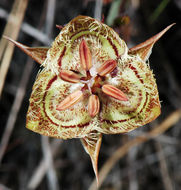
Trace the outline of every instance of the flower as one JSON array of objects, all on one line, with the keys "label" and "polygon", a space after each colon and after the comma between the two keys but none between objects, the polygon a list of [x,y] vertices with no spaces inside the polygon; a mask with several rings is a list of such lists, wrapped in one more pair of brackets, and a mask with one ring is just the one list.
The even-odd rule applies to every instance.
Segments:
[{"label": "flower", "polygon": [[97,179],[98,180],[97,162],[102,138],[102,134],[115,134],[128,132],[153,120],[159,116],[160,112],[160,105],[157,87],[153,74],[146,62],[150,54],[154,44],[172,25],[169,26],[161,32],[144,42],[130,49],[128,49],[124,41],[108,26],[92,18],[85,16],[78,16],[68,23],[61,31],[53,43],[51,48],[30,48],[8,38],[11,41],[43,66],[35,82],[30,99],[30,103],[27,115],[26,127],[33,131],[47,136],[65,139],[76,138],[80,138],[86,151],[90,156]]}]

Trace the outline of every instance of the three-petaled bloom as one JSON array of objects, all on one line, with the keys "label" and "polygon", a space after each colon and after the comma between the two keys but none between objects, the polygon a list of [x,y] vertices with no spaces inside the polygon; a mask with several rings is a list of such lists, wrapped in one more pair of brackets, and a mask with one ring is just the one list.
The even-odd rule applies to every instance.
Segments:
[{"label": "three-petaled bloom", "polygon": [[67,139],[72,138],[80,138],[86,151],[90,156],[97,179],[98,179],[97,164],[98,156],[101,144],[102,134],[115,134],[128,132],[153,120],[160,114],[160,105],[157,88],[152,72],[146,62],[154,44],[172,25],[169,26],[161,32],[148,40],[128,50],[124,41],[110,28],[104,24],[92,18],[85,16],[78,16],[66,25],[62,30],[53,43],[51,48],[30,48],[19,43],[12,41],[26,53],[40,63],[44,67],[38,75],[34,85],[30,100],[30,105],[28,110],[26,127],[38,133],[52,137]]}]

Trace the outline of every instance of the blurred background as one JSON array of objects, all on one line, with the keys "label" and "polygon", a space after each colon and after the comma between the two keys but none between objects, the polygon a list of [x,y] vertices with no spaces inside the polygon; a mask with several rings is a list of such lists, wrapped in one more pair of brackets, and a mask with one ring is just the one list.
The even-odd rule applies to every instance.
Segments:
[{"label": "blurred background", "polygon": [[[180,75],[181,53],[181,0],[158,0],[156,1],[144,0],[68,0],[64,1],[52,0],[0,0],[0,36],[5,35],[10,37],[28,46],[51,46],[51,43],[58,34],[60,30],[55,25],[64,25],[78,15],[86,15],[99,19],[103,18],[104,22],[113,28],[128,45],[130,47],[142,42],[160,31],[172,23],[176,23],[157,43],[154,47],[152,54],[149,60],[151,69],[153,69],[157,83],[162,107],[162,113],[157,120],[147,125],[127,134],[113,135],[104,135],[99,158],[99,169],[103,177],[100,181],[100,189],[105,190],[164,190],[177,190],[181,189],[181,124],[180,116],[181,100],[181,79]],[[32,87],[40,68],[39,64],[35,62],[17,48],[2,38],[0,44],[0,163],[0,190],[31,190],[35,189],[40,190],[92,190],[96,189],[94,175],[89,156],[85,152],[79,140],[75,139],[65,141],[57,139],[43,137],[26,129],[25,127],[27,110]],[[155,128],[160,129],[155,133],[159,136],[150,139],[149,135]],[[140,135],[146,137],[140,141]],[[114,157],[117,152],[117,158]],[[165,128],[169,130],[161,130]],[[108,170],[100,170],[103,168]]]}]

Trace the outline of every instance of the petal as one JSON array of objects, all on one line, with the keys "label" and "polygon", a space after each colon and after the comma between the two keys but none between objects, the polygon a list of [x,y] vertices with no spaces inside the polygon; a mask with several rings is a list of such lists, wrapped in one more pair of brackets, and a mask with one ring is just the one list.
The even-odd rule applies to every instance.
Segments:
[{"label": "petal", "polygon": [[122,67],[118,67],[117,75],[112,78],[111,76],[107,79],[106,83],[110,84],[116,87],[122,91],[127,97],[129,101],[120,101],[105,95],[102,91],[99,95],[101,103],[102,101],[102,106],[100,114],[100,119],[102,123],[101,127],[97,131],[104,133],[122,133],[130,131],[151,121],[155,119],[160,113],[160,104],[159,100],[157,87],[152,72],[146,64],[142,61],[138,60],[134,57],[128,57],[130,58],[126,61],[125,59],[123,69]]},{"label": "petal", "polygon": [[[127,53],[128,49],[124,41],[120,39],[117,33],[112,29],[106,25],[97,20],[90,17],[84,16],[78,16],[71,21],[62,29],[60,33],[52,44],[52,48],[48,52],[48,57],[47,55],[49,61],[43,64],[54,72],[58,74],[60,66],[62,70],[72,70],[80,72],[82,75],[86,76],[86,70],[92,68],[92,66],[99,69],[100,64],[110,59],[115,59],[118,57],[123,56]],[[88,50],[89,53],[86,53],[82,50]],[[81,60],[80,55],[83,55]],[[89,55],[91,51],[91,56]],[[86,46],[84,42],[86,42]]]},{"label": "petal", "polygon": [[81,137],[90,132],[94,127],[94,120],[91,120],[91,118],[86,107],[88,103],[89,92],[85,90],[83,98],[81,101],[67,109],[62,111],[57,110],[57,106],[69,95],[78,90],[82,88],[82,84],[74,84],[64,81],[59,77],[44,69],[39,75],[34,85],[30,100],[30,103],[27,115],[27,120],[26,127],[38,133],[49,136],[59,138],[65,138],[63,139]]}]

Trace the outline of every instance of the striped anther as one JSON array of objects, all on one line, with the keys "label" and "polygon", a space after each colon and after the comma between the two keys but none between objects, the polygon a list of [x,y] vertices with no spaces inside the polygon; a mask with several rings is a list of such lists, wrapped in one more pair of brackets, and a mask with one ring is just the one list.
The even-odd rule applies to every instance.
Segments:
[{"label": "striped anther", "polygon": [[83,95],[82,91],[78,90],[69,95],[58,105],[56,109],[60,111],[67,109],[74,105],[81,100],[81,99]]},{"label": "striped anther", "polygon": [[75,83],[76,83],[80,81],[80,76],[72,71],[66,70],[61,70],[60,73],[60,77],[64,80],[68,82]]},{"label": "striped anther", "polygon": [[114,60],[108,60],[104,62],[101,66],[101,67],[98,68],[97,71],[100,76],[104,76],[109,73],[113,71],[116,67],[117,66],[117,62]]},{"label": "striped anther", "polygon": [[102,86],[102,91],[109,96],[110,96],[118,100],[123,101],[128,101],[128,99],[124,93],[119,89],[111,85],[107,84]]},{"label": "striped anther", "polygon": [[88,110],[89,114],[91,117],[95,117],[95,114],[96,116],[99,112],[100,108],[100,104],[98,96],[94,95],[91,95],[89,98],[88,106]]},{"label": "striped anther", "polygon": [[88,46],[87,45],[86,41],[84,40],[82,40],[79,47],[80,63],[83,69],[87,71],[92,67],[92,59],[90,50]]}]

